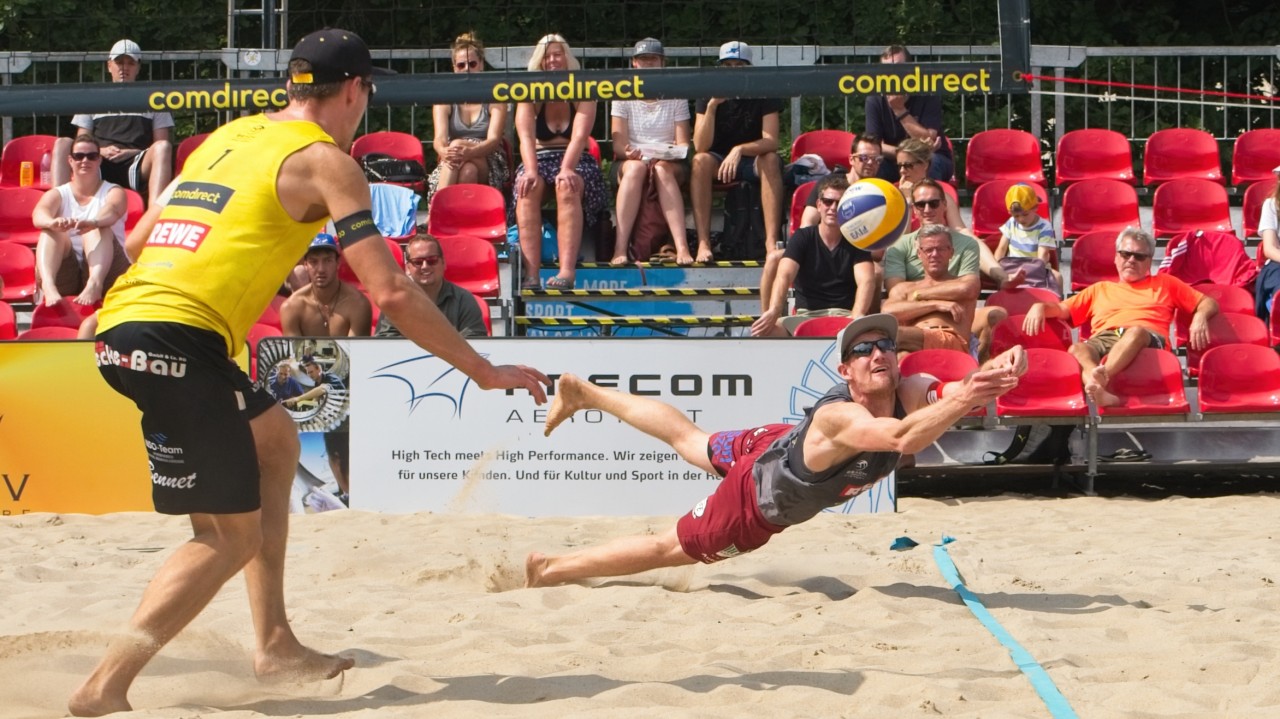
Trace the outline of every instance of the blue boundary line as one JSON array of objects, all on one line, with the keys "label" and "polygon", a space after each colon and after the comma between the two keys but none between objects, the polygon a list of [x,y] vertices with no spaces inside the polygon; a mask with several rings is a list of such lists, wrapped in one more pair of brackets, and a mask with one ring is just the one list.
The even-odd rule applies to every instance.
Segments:
[{"label": "blue boundary line", "polygon": [[1053,717],[1057,719],[1079,719],[1077,715],[1044,669],[1025,648],[1020,645],[989,612],[978,597],[964,585],[946,547],[954,538],[944,536],[940,543],[934,545],[934,558],[943,577],[950,584],[973,614],[1010,653],[1010,657],[1021,672],[1025,674]]}]

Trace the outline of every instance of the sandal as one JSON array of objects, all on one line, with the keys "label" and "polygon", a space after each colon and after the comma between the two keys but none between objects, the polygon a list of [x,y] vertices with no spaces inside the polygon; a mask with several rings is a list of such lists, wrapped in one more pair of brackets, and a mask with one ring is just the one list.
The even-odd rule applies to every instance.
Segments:
[{"label": "sandal", "polygon": [[538,278],[534,277],[534,278],[525,279],[520,286],[520,291],[530,290],[537,291],[543,288]]},{"label": "sandal", "polygon": [[1127,463],[1128,462],[1141,462],[1150,460],[1153,456],[1144,450],[1137,450],[1129,448],[1121,448],[1109,455],[1101,456],[1098,459],[1103,462]]},{"label": "sandal", "polygon": [[557,276],[545,280],[545,289],[550,290],[570,290],[574,289],[575,280],[568,279]]},{"label": "sandal", "polygon": [[650,263],[670,263],[675,261],[677,256],[675,248],[673,244],[668,243],[661,246],[657,252],[650,257]]}]

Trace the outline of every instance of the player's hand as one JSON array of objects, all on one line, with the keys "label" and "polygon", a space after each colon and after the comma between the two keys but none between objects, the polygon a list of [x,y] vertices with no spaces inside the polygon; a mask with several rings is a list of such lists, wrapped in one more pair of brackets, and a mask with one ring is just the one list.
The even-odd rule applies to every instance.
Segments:
[{"label": "player's hand", "polygon": [[988,369],[1005,369],[1011,372],[1014,376],[1019,377],[1025,375],[1028,369],[1027,353],[1021,345],[1016,345],[990,361]]},{"label": "player's hand", "polygon": [[979,371],[972,373],[960,382],[961,390],[956,396],[970,406],[977,406],[984,405],[1001,396],[1017,386],[1019,379],[1007,366]]},{"label": "player's hand", "polygon": [[537,369],[522,365],[495,365],[483,379],[476,378],[482,389],[527,389],[534,399],[536,404],[540,405],[546,403],[546,388],[551,388],[551,381],[549,377]]}]

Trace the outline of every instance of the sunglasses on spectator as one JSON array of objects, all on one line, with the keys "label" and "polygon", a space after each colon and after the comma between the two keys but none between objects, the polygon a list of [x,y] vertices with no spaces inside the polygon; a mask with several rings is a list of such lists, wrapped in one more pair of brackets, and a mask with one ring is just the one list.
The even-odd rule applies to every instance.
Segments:
[{"label": "sunglasses on spectator", "polygon": [[429,266],[433,267],[439,265],[443,258],[437,254],[432,256],[414,258],[408,258],[407,261],[410,265],[416,268],[420,268],[424,266]]},{"label": "sunglasses on spectator", "polygon": [[856,155],[855,159],[864,164],[876,164],[882,161],[883,157],[876,155]]},{"label": "sunglasses on spectator", "polygon": [[1153,255],[1146,253],[1134,252],[1122,250],[1118,250],[1117,253],[1120,257],[1126,261],[1132,259],[1141,262],[1150,259]]},{"label": "sunglasses on spectator", "polygon": [[911,169],[923,163],[916,161],[912,161],[910,162],[899,162],[897,166],[901,169]]},{"label": "sunglasses on spectator", "polygon": [[454,65],[455,69],[459,70],[470,69],[476,69],[481,64],[476,59],[463,62],[456,62]]},{"label": "sunglasses on spectator", "polygon": [[942,203],[942,199],[917,200],[913,202],[913,206],[917,209],[936,209],[940,207]]},{"label": "sunglasses on spectator", "polygon": [[70,153],[71,158],[76,161],[95,161],[99,160],[101,156],[100,152],[95,151],[93,152],[74,152]]},{"label": "sunglasses on spectator", "polygon": [[839,197],[819,197],[818,202],[824,205],[828,206],[833,205],[839,202],[841,198]]},{"label": "sunglasses on spectator", "polygon": [[882,353],[895,352],[897,348],[894,340],[887,338],[881,338],[876,340],[859,342],[849,347],[846,353],[846,359],[850,357],[866,357],[871,355],[875,349],[879,349]]}]

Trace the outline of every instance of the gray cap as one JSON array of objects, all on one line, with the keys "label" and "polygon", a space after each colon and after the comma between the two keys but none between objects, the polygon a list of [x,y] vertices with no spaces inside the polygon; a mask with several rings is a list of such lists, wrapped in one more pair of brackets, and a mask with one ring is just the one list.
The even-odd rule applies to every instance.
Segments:
[{"label": "gray cap", "polygon": [[870,331],[882,331],[888,338],[896,341],[899,323],[893,314],[881,313],[864,316],[855,320],[841,330],[837,337],[837,342],[840,352],[840,359],[842,363],[847,356],[849,348],[853,345],[858,337]]},{"label": "gray cap", "polygon": [[655,38],[647,37],[637,42],[634,47],[633,56],[652,55],[665,56],[665,49],[661,41]]},{"label": "gray cap", "polygon": [[109,53],[108,60],[114,60],[121,56],[128,55],[136,61],[141,61],[142,57],[142,53],[141,49],[137,43],[128,39],[123,39],[116,42],[112,47]]},{"label": "gray cap", "polygon": [[749,44],[738,41],[730,41],[723,44],[720,48],[719,56],[717,64],[722,63],[728,60],[739,60],[752,65],[752,50]]}]

